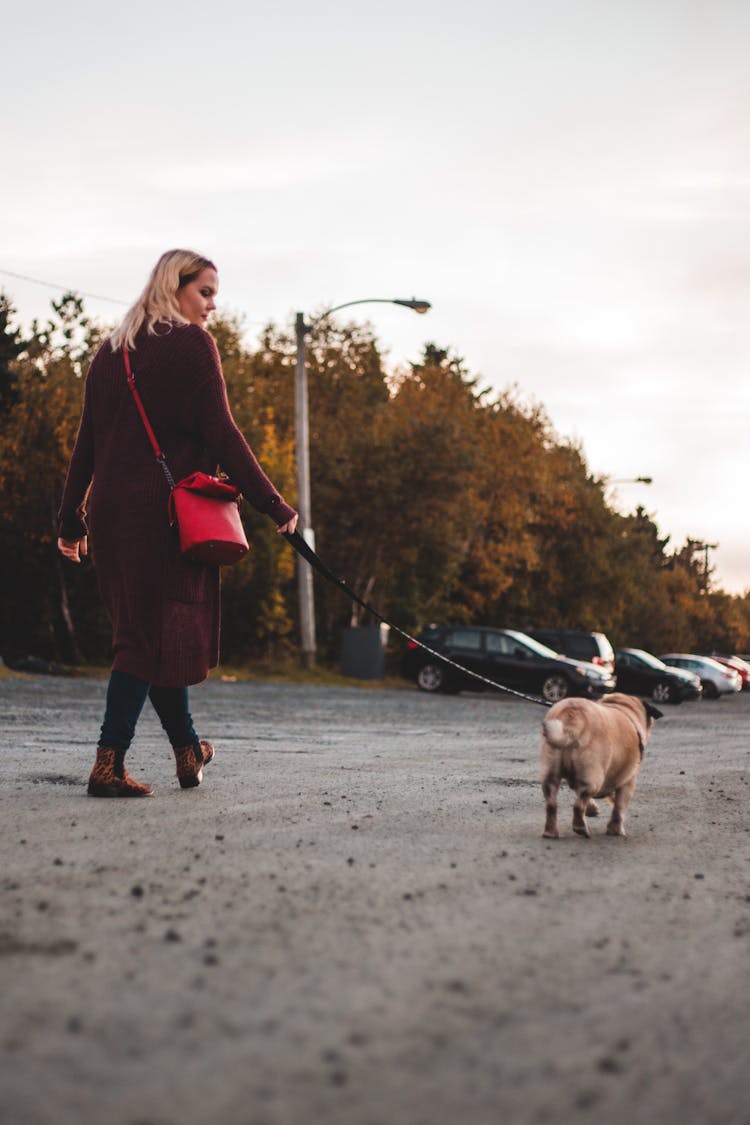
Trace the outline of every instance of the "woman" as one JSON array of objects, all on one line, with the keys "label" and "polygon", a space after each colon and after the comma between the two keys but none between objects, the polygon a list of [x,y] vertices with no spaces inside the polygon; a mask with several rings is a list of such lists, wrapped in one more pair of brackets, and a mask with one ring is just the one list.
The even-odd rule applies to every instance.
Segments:
[{"label": "woman", "polygon": [[133,372],[145,410],[175,481],[195,471],[215,472],[218,463],[253,506],[274,519],[280,532],[295,531],[297,516],[263,472],[232,418],[216,345],[205,327],[219,288],[214,263],[189,250],[171,250],[160,257],[145,288],[112,336],[97,352],[87,377],[83,411],[59,511],[58,546],[64,556],[77,564],[88,552],[88,519],[100,591],[112,623],[114,659],[107,694],[105,714],[87,793],[100,797],[151,797],[152,787],[133,780],[123,763],[147,696],[151,700],[174,750],[180,786],[187,789],[201,783],[203,767],[215,756],[212,745],[197,737],[188,706],[188,686],[202,681],[218,661],[219,621],[219,567],[183,559],[167,515],[168,487],[126,381],[123,349],[128,348]]}]

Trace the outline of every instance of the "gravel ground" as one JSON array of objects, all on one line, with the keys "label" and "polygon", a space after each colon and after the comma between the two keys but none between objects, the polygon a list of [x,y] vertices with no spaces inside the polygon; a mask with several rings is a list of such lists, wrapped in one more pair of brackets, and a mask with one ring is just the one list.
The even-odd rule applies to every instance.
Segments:
[{"label": "gravel ground", "polygon": [[624,840],[604,836],[605,816],[594,822],[591,841],[572,835],[570,793],[561,791],[561,840],[542,840],[543,804],[538,779],[540,708],[499,696],[428,697],[417,692],[212,681],[193,691],[194,715],[218,751],[199,790],[179,790],[168,748],[154,717],[145,714],[128,767],[157,788],[155,800],[94,802],[84,796],[105,693],[104,681],[15,677],[0,680],[0,712],[6,737],[1,769],[2,847],[0,939],[0,1119],[10,1125],[477,1125],[576,1122],[745,1125],[750,1121],[748,1062],[750,976],[749,695],[669,708],[653,730]]}]

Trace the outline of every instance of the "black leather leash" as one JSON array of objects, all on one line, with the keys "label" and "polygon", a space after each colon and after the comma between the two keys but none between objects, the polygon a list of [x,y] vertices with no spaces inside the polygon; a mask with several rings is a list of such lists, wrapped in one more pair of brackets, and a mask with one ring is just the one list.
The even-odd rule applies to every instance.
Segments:
[{"label": "black leather leash", "polygon": [[319,573],[327,580],[343,591],[346,595],[378,620],[412,643],[416,645],[436,658],[465,674],[503,692],[546,708],[553,705],[540,698],[517,691],[470,670],[431,648],[388,620],[356,594],[347,583],[332,572],[309,545],[298,530],[292,533],[285,532],[284,536],[298,553],[303,558]]}]

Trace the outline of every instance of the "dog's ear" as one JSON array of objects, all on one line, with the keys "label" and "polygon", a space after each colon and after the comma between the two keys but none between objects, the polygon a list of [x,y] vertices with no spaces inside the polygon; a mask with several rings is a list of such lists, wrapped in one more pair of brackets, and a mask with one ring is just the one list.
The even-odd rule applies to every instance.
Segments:
[{"label": "dog's ear", "polygon": [[649,703],[644,701],[643,704],[646,712],[648,716],[655,720],[663,717],[663,713],[655,707]]}]

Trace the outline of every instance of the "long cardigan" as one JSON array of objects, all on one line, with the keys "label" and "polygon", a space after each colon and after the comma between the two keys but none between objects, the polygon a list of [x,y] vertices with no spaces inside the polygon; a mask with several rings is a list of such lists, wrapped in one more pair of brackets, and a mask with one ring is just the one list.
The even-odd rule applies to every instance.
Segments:
[{"label": "long cardigan", "polygon": [[[113,667],[160,686],[185,686],[200,682],[218,662],[220,618],[219,567],[187,561],[180,555],[175,530],[169,526],[167,511],[169,490],[126,382],[122,353],[105,342],[96,354],[86,379],[84,406],[59,512],[58,535],[67,540],[79,539],[88,531],[99,588],[113,627]],[[144,406],[175,481],[197,470],[214,472],[219,465],[255,508],[282,525],[294,515],[261,468],[232,418],[216,345],[207,331],[195,325],[161,325],[158,337],[140,330],[130,361]]]}]

